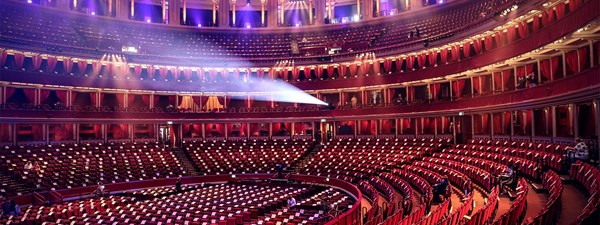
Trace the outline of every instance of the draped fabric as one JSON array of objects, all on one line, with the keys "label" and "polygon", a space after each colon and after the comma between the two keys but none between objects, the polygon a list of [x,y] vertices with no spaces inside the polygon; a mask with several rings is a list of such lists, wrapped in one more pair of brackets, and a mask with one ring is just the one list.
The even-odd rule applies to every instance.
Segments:
[{"label": "draped fabric", "polygon": [[[259,79],[263,79],[264,77],[264,73],[265,75],[264,69],[258,69],[257,71],[257,75]],[[234,78],[235,80],[239,80],[239,71],[237,70],[235,70],[234,74]]]},{"label": "draped fabric", "polygon": [[528,26],[526,22],[521,22],[520,24],[519,22],[518,32],[520,37],[523,38],[527,36],[528,32]]},{"label": "draped fabric", "polygon": [[391,129],[393,124],[393,120],[388,119],[385,119],[381,120],[381,134],[392,134]]},{"label": "draped fabric", "polygon": [[578,71],[578,54],[577,49],[566,54],[565,55],[566,62],[568,67],[573,73],[577,73]]},{"label": "draped fabric", "polygon": [[132,107],[136,97],[136,95],[130,94],[128,94],[127,97],[127,103],[128,103],[127,107]]},{"label": "draped fabric", "polygon": [[454,94],[455,97],[461,97],[462,95],[462,91],[465,85],[466,80],[464,79],[460,79],[462,80],[456,80],[453,82],[452,83],[453,86],[452,87]]},{"label": "draped fabric", "polygon": [[37,141],[40,140],[44,140],[43,135],[43,129],[42,124],[32,124],[31,127],[33,139]]},{"label": "draped fabric", "polygon": [[[480,90],[481,90],[480,94],[485,93],[487,92],[489,87],[488,86],[488,80],[485,76],[481,76],[480,78],[479,76],[480,82]],[[491,77],[490,78],[491,80]]]},{"label": "draped fabric", "polygon": [[535,16],[534,15],[532,24],[533,32],[533,33],[537,32],[540,28],[540,18],[539,16]]},{"label": "draped fabric", "polygon": [[296,122],[298,123],[294,123],[294,135],[302,135],[306,134],[307,124],[302,122]]},{"label": "draped fabric", "polygon": [[384,64],[383,62],[385,72],[387,72],[388,73],[393,71],[391,71],[392,67],[392,61],[391,59],[388,59],[384,60]]},{"label": "draped fabric", "polygon": [[430,118],[426,117],[427,118],[421,118],[422,122],[422,128],[420,133],[423,134],[433,134],[429,132],[431,131],[430,129],[430,125],[433,123],[430,123]]},{"label": "draped fabric", "polygon": [[497,33],[496,31],[495,37],[494,35],[496,43],[498,47],[500,47],[504,45],[504,40],[503,35],[504,35],[502,31],[498,31]]},{"label": "draped fabric", "polygon": [[371,66],[369,62],[367,61],[366,61],[361,64],[360,63],[361,75],[364,76],[365,76],[369,74],[370,66]]},{"label": "draped fabric", "polygon": [[54,141],[73,140],[73,125],[71,124],[54,124],[56,125],[51,125],[49,131],[50,134],[53,134],[52,140]]},{"label": "draped fabric", "polygon": [[[320,67],[316,67],[315,74],[317,79],[321,79],[323,77],[324,71],[323,67],[319,66]],[[333,66],[329,66],[327,69],[327,72],[330,77],[333,76],[334,68]]]},{"label": "draped fabric", "polygon": [[93,130],[95,138],[97,139],[101,139],[102,137],[102,129],[101,124],[94,124],[93,126]]},{"label": "draped fabric", "polygon": [[417,56],[417,63],[419,67],[418,69],[425,67],[425,65],[427,57],[427,53],[423,53],[423,54]]},{"label": "draped fabric", "polygon": [[433,99],[438,99],[439,97],[439,93],[441,88],[441,84],[439,83],[433,83],[435,84],[430,84],[430,92]]},{"label": "draped fabric", "polygon": [[548,26],[550,24],[554,21],[554,14],[552,9],[548,9],[548,10],[543,12],[542,15],[543,24],[544,26]]},{"label": "draped fabric", "polygon": [[374,75],[378,75],[380,74],[380,70],[381,64],[379,61],[375,61],[372,66],[374,74]]},{"label": "draped fabric", "polygon": [[99,62],[92,62],[92,76],[96,76],[99,75],[100,71],[102,67],[102,64]]},{"label": "draped fabric", "polygon": [[353,76],[357,75],[357,65],[356,63],[352,63],[352,65],[351,63],[349,67],[350,71],[350,75]]},{"label": "draped fabric", "polygon": [[225,96],[217,96],[217,99],[219,103],[220,104],[224,106],[225,106]]},{"label": "draped fabric", "polygon": [[210,81],[216,81],[217,75],[217,71],[216,69],[212,69],[209,71],[209,75]]},{"label": "draped fabric", "polygon": [[587,60],[588,62],[588,47],[583,47],[579,49],[578,48],[579,60],[579,65],[580,71],[583,71],[585,69],[587,69],[588,65]]},{"label": "draped fabric", "polygon": [[40,92],[40,102],[44,102],[50,95],[51,94],[51,90],[45,89],[41,89]]},{"label": "draped fabric", "polygon": [[440,58],[441,64],[445,64],[447,63],[448,55],[448,49],[446,48],[440,50]]},{"label": "draped fabric", "polygon": [[97,106],[98,100],[97,102],[97,97],[98,93],[94,92],[88,92],[91,100],[91,106],[95,106],[93,107]]},{"label": "draped fabric", "polygon": [[172,67],[171,66],[170,71],[174,79],[178,80],[179,78],[180,69],[176,67]]},{"label": "draped fabric", "polygon": [[299,68],[292,68],[292,74],[293,80],[299,80],[300,70]]},{"label": "draped fabric", "polygon": [[495,87],[496,90],[504,90],[502,79],[502,73],[500,72],[494,72],[492,76],[493,76]]},{"label": "draped fabric", "polygon": [[67,102],[67,93],[69,92],[62,90],[56,90],[55,92],[57,97],[61,103],[66,104]]},{"label": "draped fabric", "polygon": [[485,50],[488,51],[489,51],[493,49],[493,39],[491,35],[489,35],[484,38],[484,42]]},{"label": "draped fabric", "polygon": [[165,79],[167,78],[168,70],[166,67],[163,67],[159,68],[159,76],[161,79]]},{"label": "draped fabric", "polygon": [[338,67],[340,74],[341,77],[344,77],[346,74],[347,69],[346,65],[342,65],[338,66]]},{"label": "draped fabric", "polygon": [[504,82],[503,86],[504,90],[514,89],[512,88],[514,88],[514,80],[510,80],[513,75],[513,71],[512,69],[508,69],[503,71],[502,72],[503,80]]},{"label": "draped fabric", "polygon": [[412,128],[413,122],[412,124],[411,119],[405,118],[403,119],[402,120],[402,133],[405,134],[411,130]]},{"label": "draped fabric", "polygon": [[458,61],[460,57],[460,47],[459,45],[455,45],[452,50],[451,53],[453,63],[454,62]]},{"label": "draped fabric", "polygon": [[[186,69],[183,69],[183,75],[185,80],[188,81],[192,80],[192,70],[188,68],[184,68]],[[141,70],[140,71],[141,73]]]},{"label": "draped fabric", "polygon": [[[78,68],[80,73],[83,74],[86,72],[87,65],[88,65],[86,61],[78,61],[77,64]],[[49,59],[50,59],[49,57],[48,61],[49,63]]]},{"label": "draped fabric", "polygon": [[141,76],[142,70],[142,66],[140,65],[135,65],[133,70],[133,74],[135,78],[140,78]]},{"label": "draped fabric", "polygon": [[511,43],[517,39],[517,28],[516,30],[515,26],[511,26],[509,27],[508,27],[507,31],[506,35],[507,34],[508,43]]},{"label": "draped fabric", "polygon": [[115,95],[118,103],[120,107],[124,107],[125,105],[124,98],[125,94],[123,93],[116,93]]},{"label": "draped fabric", "polygon": [[6,50],[5,50],[1,52],[0,57],[0,67],[3,67],[5,65],[7,57],[8,57],[8,54]]},{"label": "draped fabric", "polygon": [[557,19],[561,19],[565,14],[566,6],[564,2],[560,2],[560,3],[556,5],[555,10],[557,17]]},{"label": "draped fabric", "polygon": [[577,8],[581,5],[582,1],[583,0],[569,0],[569,7],[571,11]]},{"label": "draped fabric", "polygon": [[473,40],[473,46],[475,50],[476,54],[481,54],[482,50],[482,43],[481,39],[478,38]]},{"label": "draped fabric", "polygon": [[15,53],[14,55],[15,63],[16,67],[20,69],[21,68],[22,68],[24,63],[25,55],[21,53]]},{"label": "draped fabric", "polygon": [[56,58],[52,57],[48,57],[47,59],[46,72],[54,72],[58,61],[57,60]]},{"label": "draped fabric", "polygon": [[24,94],[30,103],[35,103],[35,101],[36,89],[25,88],[21,89],[23,90]]},{"label": "draped fabric", "polygon": [[247,96],[246,99],[246,107],[253,107],[254,103],[254,96]]},{"label": "draped fabric", "polygon": [[69,59],[63,59],[63,63],[65,68],[65,70],[67,73],[71,73],[71,72],[73,68],[73,64],[74,64],[73,60]]},{"label": "draped fabric", "polygon": [[42,56],[36,55],[38,56],[33,56],[31,57],[32,59],[33,68],[36,70],[39,70],[41,66],[43,60]]},{"label": "draped fabric", "polygon": [[228,80],[229,75],[229,71],[224,69],[222,70],[220,70],[220,76],[222,79],[223,80]]},{"label": "draped fabric", "polygon": [[488,134],[490,133],[489,126],[489,114],[485,113],[487,114],[483,114],[481,115],[482,123],[482,131],[484,134]]},{"label": "draped fabric", "polygon": [[115,69],[115,64],[113,63],[107,63],[106,66],[107,70],[107,74],[110,76],[114,76],[118,74],[116,72]]},{"label": "draped fabric", "polygon": [[525,119],[525,123],[523,127],[525,129],[523,130],[525,134],[529,134],[531,132],[532,118],[532,110],[528,110],[524,113]]},{"label": "draped fabric", "polygon": [[480,81],[481,77],[473,77],[472,79],[472,83],[473,89],[475,93],[481,94],[480,83]]},{"label": "draped fabric", "polygon": [[407,70],[412,70],[414,65],[414,57],[412,54],[410,57],[409,55],[406,59],[406,64]]},{"label": "draped fabric", "polygon": [[493,123],[492,121],[493,125],[494,134],[504,134],[503,130],[502,129],[502,115],[500,114],[493,114],[493,119],[492,117]]},{"label": "draped fabric", "polygon": [[437,52],[435,51],[433,51],[429,53],[428,58],[430,65],[437,65]]},{"label": "draped fabric", "polygon": [[463,54],[466,58],[470,57],[470,43],[468,42],[464,42],[462,48],[463,46]]}]

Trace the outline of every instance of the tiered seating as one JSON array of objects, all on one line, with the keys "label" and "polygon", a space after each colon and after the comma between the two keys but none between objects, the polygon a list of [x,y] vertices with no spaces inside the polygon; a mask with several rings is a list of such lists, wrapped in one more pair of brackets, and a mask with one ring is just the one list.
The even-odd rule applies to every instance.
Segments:
[{"label": "tiered seating", "polygon": [[96,54],[96,46],[99,50],[120,53],[120,46],[132,43],[141,47],[139,54],[189,58],[194,57],[227,58],[235,57],[250,58],[279,58],[290,54],[292,40],[299,40],[300,47],[307,48],[318,46],[326,46],[330,43],[341,43],[344,52],[382,46],[396,43],[405,45],[419,43],[420,39],[408,40],[407,31],[419,28],[422,36],[433,40],[450,36],[454,30],[468,29],[472,26],[483,21],[489,21],[495,13],[503,10],[509,0],[500,1],[472,1],[462,4],[456,4],[453,8],[422,16],[417,16],[362,26],[342,27],[325,31],[320,30],[295,34],[270,32],[272,33],[251,34],[235,32],[216,32],[208,30],[188,29],[168,29],[157,26],[147,30],[147,25],[128,23],[83,15],[66,15],[62,12],[56,12],[23,5],[4,4],[0,12],[3,16],[0,27],[3,31],[3,41],[21,44],[44,49],[48,47],[59,48],[63,51],[79,53]]},{"label": "tiered seating", "polygon": [[[125,223],[146,224],[224,224],[260,224],[293,223],[318,224],[317,220],[324,215],[322,211],[287,209],[287,197],[292,197],[301,200],[312,195],[323,195],[325,191],[338,205],[346,207],[353,203],[343,193],[335,190],[312,187],[286,187],[266,185],[252,185],[220,184],[218,185],[207,186],[184,193],[174,194],[147,200],[139,200],[129,197],[94,198],[73,202],[67,202],[49,207],[45,206],[31,206],[18,216],[2,221],[4,225],[9,222],[21,221],[39,224],[43,222],[69,223],[74,222],[78,223],[121,224]],[[45,216],[39,212],[44,212]]]},{"label": "tiered seating", "polygon": [[[449,181],[459,187],[461,191],[465,191],[465,194],[471,192],[473,188],[470,176],[467,176],[461,172],[448,166],[440,165],[436,163],[432,163],[425,161],[418,161],[413,163],[413,167],[410,168],[419,167],[431,171],[435,173],[442,174],[448,176]],[[484,173],[479,175],[484,176]],[[453,164],[448,164],[451,165]]]},{"label": "tiered seating", "polygon": [[582,162],[578,162],[571,165],[570,174],[571,178],[582,184],[585,188],[589,192],[590,196],[586,205],[582,213],[575,222],[577,224],[595,224],[599,222],[598,218],[600,203],[600,171],[593,166]]},{"label": "tiered seating", "polygon": [[324,144],[322,149],[309,159],[307,163],[301,171],[301,173],[330,176],[351,181],[367,178],[371,174],[387,169],[391,169],[403,164],[409,163],[414,159],[422,157],[425,154],[430,154],[435,150],[441,148],[446,143],[445,139],[438,140],[420,139],[405,140],[395,139],[376,139],[366,138],[364,139],[337,139]]},{"label": "tiered seating", "polygon": [[499,197],[499,187],[495,186],[492,190],[488,196],[486,200],[485,205],[477,211],[472,213],[467,223],[469,225],[474,225],[487,224],[491,222],[494,218],[494,211],[495,211],[498,204]]},{"label": "tiered seating", "polygon": [[275,173],[275,165],[281,163],[290,166],[296,162],[312,145],[312,141],[304,140],[254,140],[250,141],[244,140],[242,141],[213,141],[191,142],[184,144],[184,148],[188,155],[190,155],[197,168],[203,175],[216,174],[249,173]]},{"label": "tiered seating", "polygon": [[457,145],[458,148],[450,149],[444,149],[442,152],[447,154],[462,155],[493,161],[498,163],[511,164],[517,166],[519,171],[528,176],[534,179],[538,179],[540,176],[542,170],[541,165],[534,161],[515,156],[512,156],[508,154],[487,152],[482,149],[487,149],[484,147],[479,147],[463,148],[464,146]]},{"label": "tiered seating", "polygon": [[[468,177],[472,179],[479,185],[487,191],[491,190],[491,188],[494,184],[494,180],[491,173],[486,170],[476,166],[472,166],[467,164],[463,161],[455,161],[447,159],[439,158],[433,158],[427,157],[423,158],[423,162],[427,162],[454,169],[464,174]],[[498,165],[498,167],[503,169],[497,169],[502,171],[506,169]]]},{"label": "tiered seating", "polygon": [[394,169],[391,174],[405,180],[418,190],[421,194],[420,204],[414,207],[408,215],[401,220],[400,220],[399,224],[406,225],[412,224],[417,222],[425,215],[428,208],[431,203],[432,197],[432,188],[430,184],[426,180],[419,176],[407,170],[403,169]]},{"label": "tiered seating", "polygon": [[[21,146],[13,146],[0,153],[1,168],[20,180],[32,186],[40,186],[41,188],[60,189],[91,185],[95,185],[99,182],[109,183],[124,182],[147,179],[165,178],[185,175],[185,172],[169,147],[160,146],[156,143],[134,143],[124,143],[73,145]],[[24,170],[24,165],[28,162],[38,162],[41,168],[39,172]]]},{"label": "tiered seating", "polygon": [[516,199],[512,203],[510,209],[502,215],[494,220],[493,224],[496,225],[515,224],[519,224],[522,222],[525,212],[526,214],[527,199],[528,185],[525,179],[521,178],[518,182],[516,190],[517,191],[517,195]]},{"label": "tiered seating", "polygon": [[363,180],[358,183],[358,187],[363,194],[369,199],[371,203],[371,207],[365,216],[365,224],[379,224],[382,220],[382,216],[380,212],[381,209],[380,209],[378,201],[379,201],[379,193],[368,181],[364,180]]},{"label": "tiered seating", "polygon": [[566,154],[565,145],[548,143],[519,142],[515,141],[511,142],[507,141],[476,140],[471,140],[469,145],[457,145],[457,148],[476,150],[518,157],[532,161],[551,168],[558,171],[561,171],[563,167],[564,155]]},{"label": "tiered seating", "polygon": [[562,197],[563,185],[561,180],[559,176],[554,171],[550,170],[544,174],[544,177],[542,181],[544,188],[548,191],[550,195],[547,202],[545,206],[538,214],[535,218],[527,218],[524,224],[534,224],[539,225],[552,223],[553,221],[557,221],[560,216],[562,208],[562,203],[561,199]]}]

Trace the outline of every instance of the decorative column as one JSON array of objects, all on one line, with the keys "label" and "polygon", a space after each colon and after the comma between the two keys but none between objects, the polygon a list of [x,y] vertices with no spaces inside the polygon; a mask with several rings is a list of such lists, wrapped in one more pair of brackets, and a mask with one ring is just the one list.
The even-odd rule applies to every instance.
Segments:
[{"label": "decorative column", "polygon": [[135,1],[134,0],[130,0],[130,18],[134,18],[135,12],[135,7],[134,9],[135,3]]},{"label": "decorative column", "polygon": [[68,0],[59,0],[57,1],[57,5],[56,7],[63,10],[70,10],[70,1]]},{"label": "decorative column", "polygon": [[333,6],[334,7],[333,5],[334,1],[332,0],[327,0],[328,2],[327,13],[327,17],[330,21],[330,23],[333,18],[334,16]]},{"label": "decorative column", "polygon": [[261,0],[261,23],[262,27],[265,27],[265,4],[266,0]]},{"label": "decorative column", "polygon": [[187,13],[187,0],[183,0],[182,5],[182,14],[183,24],[187,24],[187,19],[186,21]]},{"label": "decorative column", "polygon": [[408,0],[410,1],[409,4],[409,10],[413,10],[418,9],[423,7],[423,5],[422,0]]},{"label": "decorative column", "polygon": [[217,26],[217,6],[218,0],[212,0],[213,5],[212,18],[212,26]]},{"label": "decorative column", "polygon": [[115,6],[115,17],[121,19],[128,19],[128,14],[129,2],[127,1],[117,1],[117,3]]},{"label": "decorative column", "polygon": [[360,0],[356,0],[357,6],[356,5],[357,12],[357,14],[359,17],[364,14],[361,12],[361,4]]},{"label": "decorative column", "polygon": [[309,0],[308,8],[309,18],[309,25],[313,25],[314,24],[313,21],[313,0]]},{"label": "decorative column", "polygon": [[230,20],[229,13],[231,5],[230,4],[228,0],[220,0],[218,9],[219,11],[219,17],[218,26],[221,27],[228,27],[229,25]]},{"label": "decorative column", "polygon": [[285,0],[279,0],[279,4],[280,8],[279,12],[280,18],[279,17],[280,23],[278,23],[285,27],[285,22],[284,17],[285,13],[284,4],[283,5],[284,1]]},{"label": "decorative column", "polygon": [[[171,0],[169,1],[168,12],[168,24],[176,26],[181,25],[180,8],[181,8],[179,0]],[[185,15],[185,10],[184,13]]]},{"label": "decorative column", "polygon": [[236,0],[231,0],[232,12],[232,26],[235,27],[236,25]]},{"label": "decorative column", "polygon": [[161,9],[162,13],[162,23],[166,23],[167,21],[167,15],[166,4],[166,0],[161,0],[162,10]]},{"label": "decorative column", "polygon": [[267,27],[278,27],[278,0],[265,0],[267,4],[267,14],[268,12],[267,19]]},{"label": "decorative column", "polygon": [[312,0],[314,1],[315,15],[315,20],[314,24],[317,25],[321,25],[324,23],[325,13],[326,1],[324,0]]}]

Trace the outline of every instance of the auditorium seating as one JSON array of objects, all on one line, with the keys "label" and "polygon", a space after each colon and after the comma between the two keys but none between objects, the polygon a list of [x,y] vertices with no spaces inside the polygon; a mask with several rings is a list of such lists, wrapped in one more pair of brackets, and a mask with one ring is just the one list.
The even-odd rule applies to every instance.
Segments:
[{"label": "auditorium seating", "polygon": [[600,171],[593,166],[579,161],[571,165],[570,174],[571,178],[581,184],[588,192],[590,196],[583,211],[578,217],[575,223],[584,224],[594,224],[600,222],[598,219],[600,203]]},{"label": "auditorium seating", "polygon": [[527,182],[524,178],[520,178],[518,182],[516,190],[517,198],[513,201],[509,210],[500,216],[494,219],[493,225],[516,224],[520,224],[523,220],[525,212],[526,214],[527,198],[528,186]]},{"label": "auditorium seating", "polygon": [[[169,147],[162,146],[157,143],[146,143],[132,142],[130,143],[90,144],[71,144],[28,146],[9,146],[4,150],[0,152],[1,168],[17,179],[26,183],[31,187],[56,190],[91,185],[95,185],[99,182],[108,183],[133,181],[143,179],[150,179],[176,177],[186,173]],[[27,162],[38,162],[41,170],[38,172],[25,170],[24,167]]]},{"label": "auditorium seating", "polygon": [[524,224],[537,224],[535,225],[549,224],[559,219],[562,209],[562,198],[563,186],[562,181],[557,173],[551,170],[544,174],[542,182],[544,188],[549,194],[548,201],[542,210],[534,218],[530,217],[525,220]]},{"label": "auditorium seating", "polygon": [[[315,197],[328,195],[327,203],[338,207],[345,208],[353,202],[348,196],[338,190],[315,187],[284,187],[273,185],[217,184],[219,185],[207,185],[201,188],[195,187],[183,193],[173,194],[145,200],[139,200],[134,197],[123,196],[119,197],[114,196],[81,200],[49,206],[30,206],[21,215],[7,219],[12,222],[19,221],[28,223],[54,222],[58,223],[73,222],[81,222],[113,224],[125,223],[148,224],[168,224],[175,223],[204,224],[208,223],[228,225],[241,224],[275,224],[279,222],[314,224],[321,217],[325,216],[324,212],[307,209],[290,209],[286,208],[288,196],[299,199],[299,205],[306,204],[314,204]],[[191,187],[184,186],[184,190]]]},{"label": "auditorium seating", "polygon": [[276,173],[275,164],[282,163],[288,167],[293,165],[307,151],[311,148],[312,141],[306,140],[255,140],[249,141],[245,140],[241,141],[208,141],[188,142],[183,145],[186,152],[192,159],[197,169],[204,175],[215,174],[250,173]]}]

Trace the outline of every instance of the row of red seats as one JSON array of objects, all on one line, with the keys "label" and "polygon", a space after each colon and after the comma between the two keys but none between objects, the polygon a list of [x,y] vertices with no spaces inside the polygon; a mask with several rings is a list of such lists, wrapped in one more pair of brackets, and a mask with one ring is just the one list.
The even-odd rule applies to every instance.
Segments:
[{"label": "row of red seats", "polygon": [[496,146],[509,147],[523,149],[540,151],[557,154],[561,155],[566,153],[566,147],[570,147],[568,145],[555,143],[546,143],[534,142],[518,141],[496,140],[483,139],[475,140],[477,139],[472,139],[468,141],[470,145],[475,145]]},{"label": "row of red seats", "polygon": [[501,174],[506,171],[507,167],[506,165],[489,160],[472,157],[462,155],[458,155],[443,153],[434,153],[431,157],[461,162],[473,166],[478,167],[484,170],[494,174]]},{"label": "row of red seats", "polygon": [[599,208],[600,206],[600,170],[599,170],[593,166],[583,162],[579,161],[571,165],[570,174],[571,178],[583,185],[590,195],[587,203],[582,213],[578,217],[574,223],[575,224],[596,224],[599,222],[598,219],[600,212]]},{"label": "row of red seats", "polygon": [[[465,191],[460,195],[464,194],[465,195],[469,193],[473,190],[472,182],[469,176],[456,169],[460,169],[461,167],[455,169],[452,167],[435,163],[424,161],[417,161],[413,163],[413,167],[414,166],[429,170],[435,173],[442,175],[447,176],[449,181],[459,187],[461,191]],[[451,162],[446,165],[453,165]]]},{"label": "row of red seats", "polygon": [[469,215],[473,208],[473,197],[474,193],[470,192],[462,202],[460,206],[446,217],[437,223],[434,224],[439,225],[457,225],[462,223],[465,221],[464,217],[468,215]]},{"label": "row of red seats", "polygon": [[[511,144],[511,146],[497,145],[490,145],[488,144],[484,145],[478,144],[460,145],[456,145],[456,148],[461,149],[468,149],[485,152],[489,152],[517,157],[536,162],[549,167],[560,172],[563,168],[564,156],[566,154],[562,145],[546,144],[538,143],[536,144],[528,142],[515,142],[515,144]],[[558,151],[564,153],[558,153],[546,151],[553,148],[549,146],[558,146],[553,149],[559,149]]]},{"label": "row of red seats", "polygon": [[542,181],[543,187],[547,190],[549,194],[548,201],[545,205],[543,209],[533,218],[531,217],[527,218],[524,224],[533,224],[538,225],[549,224],[555,221],[557,221],[560,216],[562,208],[562,198],[563,186],[562,181],[556,172],[550,170],[545,173]]},{"label": "row of red seats", "polygon": [[524,178],[520,178],[518,182],[516,190],[517,191],[517,195],[516,199],[512,203],[510,209],[502,215],[496,218],[493,223],[495,225],[507,225],[520,224],[523,220],[524,214],[526,213],[527,199],[528,186],[527,182]]},{"label": "row of red seats", "polygon": [[444,153],[459,155],[464,155],[477,158],[489,160],[499,163],[509,164],[513,164],[517,167],[518,171],[534,179],[538,179],[542,171],[541,165],[533,161],[518,157],[514,156],[507,155],[487,152],[483,152],[470,150],[458,149],[445,149],[441,151]]},{"label": "row of red seats", "polygon": [[400,191],[404,199],[400,202],[398,201],[396,206],[398,209],[395,214],[389,217],[384,221],[384,225],[390,225],[399,223],[403,216],[404,212],[409,212],[412,208],[412,200],[413,196],[412,189],[409,183],[397,176],[391,173],[385,172],[380,175],[381,179],[385,181],[392,186],[396,190]]},{"label": "row of red seats", "polygon": [[388,203],[387,208],[382,209],[385,210],[385,215],[390,215],[394,214],[397,208],[397,203],[400,201],[396,197],[394,188],[386,181],[376,176],[374,176],[369,179],[369,183],[382,193],[383,193],[383,197],[387,200]]},{"label": "row of red seats", "polygon": [[358,183],[358,187],[362,193],[364,193],[363,197],[367,197],[367,198],[371,203],[371,209],[369,209],[364,217],[365,224],[371,224],[369,225],[379,224],[383,220],[380,206],[379,205],[379,193],[367,180],[363,180]]},{"label": "row of red seats", "polygon": [[477,211],[472,213],[466,224],[468,225],[472,225],[489,224],[494,218],[494,213],[498,205],[499,197],[498,199],[499,193],[499,187],[495,186],[489,194],[485,200],[484,206]]},{"label": "row of red seats", "polygon": [[[492,186],[494,185],[494,180],[491,174],[485,168],[481,168],[476,166],[472,166],[467,163],[463,161],[458,161],[447,159],[441,158],[437,158],[425,157],[422,162],[427,162],[454,169],[466,175],[471,179],[473,179],[476,183],[482,187],[487,191],[490,191]],[[465,187],[461,190],[470,190],[470,187]]]},{"label": "row of red seats", "polygon": [[420,220],[413,224],[418,225],[431,225],[435,224],[439,221],[440,221],[447,216],[450,210],[450,205],[451,201],[450,197],[443,202],[437,206],[438,207]]}]

